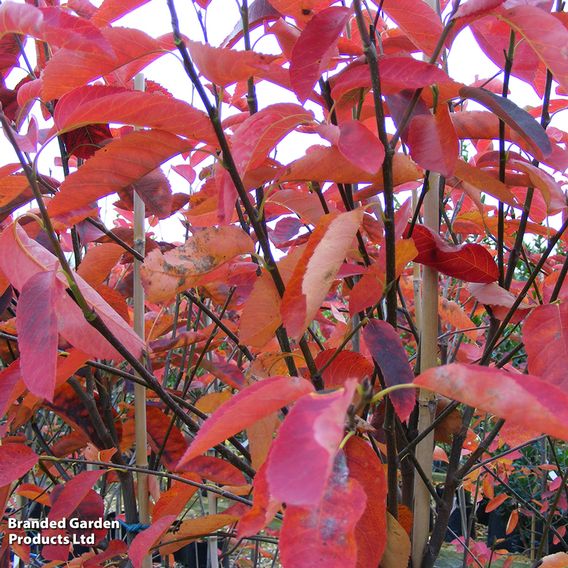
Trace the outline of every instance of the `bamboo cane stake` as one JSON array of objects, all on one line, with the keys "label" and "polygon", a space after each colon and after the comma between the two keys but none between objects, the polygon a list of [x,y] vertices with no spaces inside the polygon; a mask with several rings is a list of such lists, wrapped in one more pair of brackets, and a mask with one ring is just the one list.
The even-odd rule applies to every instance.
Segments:
[{"label": "bamboo cane stake", "polygon": [[[438,272],[434,269],[424,266],[422,276],[422,292],[419,321],[420,337],[420,368],[421,372],[437,365],[438,313]],[[414,510],[412,540],[412,563],[414,568],[420,568],[429,535],[430,523],[430,503],[431,497],[426,486],[420,478],[416,475],[414,486]],[[431,173],[429,179],[430,188],[424,200],[424,224],[435,231],[439,231],[439,214],[440,174]],[[420,390],[418,394],[418,421],[417,430],[419,434],[431,425],[434,419],[436,404],[435,394],[426,390]],[[432,431],[416,448],[415,453],[417,461],[430,480],[432,479],[434,432]],[[439,9],[437,0],[425,0],[435,10]]]},{"label": "bamboo cane stake", "polygon": [[[137,382],[134,386],[135,406],[135,450],[136,466],[142,468],[148,468],[147,444],[146,388]],[[134,330],[143,340],[145,336],[144,329],[144,291],[141,279],[141,269],[142,261],[135,258],[134,263],[133,295],[134,301]],[[134,203],[134,249],[143,257],[145,253],[145,205],[138,193],[134,191],[133,199]],[[149,510],[148,476],[144,473],[137,473],[137,495],[139,514],[139,522],[143,524],[149,524]],[[143,73],[138,73],[134,79],[134,89],[140,91],[145,91],[145,81]],[[143,567],[148,568],[152,567],[151,556],[144,557]]]}]

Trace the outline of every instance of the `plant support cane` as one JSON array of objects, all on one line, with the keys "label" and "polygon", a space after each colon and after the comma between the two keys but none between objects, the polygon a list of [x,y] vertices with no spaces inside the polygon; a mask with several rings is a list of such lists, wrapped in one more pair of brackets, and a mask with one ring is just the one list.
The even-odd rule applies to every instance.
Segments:
[{"label": "plant support cane", "polygon": [[[135,400],[135,432],[136,466],[147,470],[148,465],[147,450],[146,388],[137,382],[134,386]],[[134,267],[133,297],[134,305],[134,330],[143,340],[145,336],[144,329],[144,291],[141,280],[141,266],[143,261],[134,258]],[[143,258],[145,253],[145,205],[138,193],[134,190],[133,194],[134,210],[134,248]],[[148,478],[146,473],[137,473],[137,497],[139,512],[139,523],[148,524],[150,519],[149,512]],[[135,91],[145,91],[145,80],[143,74],[139,73],[135,76],[134,83]],[[143,568],[150,568],[152,564],[150,555],[144,559]]]},{"label": "plant support cane", "polygon": [[[419,322],[420,336],[420,373],[437,365],[438,309],[438,271],[428,266],[422,266],[422,291]],[[430,525],[430,505],[431,497],[427,487],[419,476],[415,476],[414,487],[414,510],[412,540],[412,568],[420,568],[425,548],[428,540]],[[424,200],[424,224],[438,233],[439,221],[439,201],[441,176],[436,173],[429,173],[429,189]],[[422,388],[418,393],[418,414],[417,435],[429,428],[435,418],[436,394]],[[434,433],[432,430],[416,447],[415,453],[417,462],[431,481],[432,476]],[[437,0],[425,0],[432,8],[437,9]]]}]

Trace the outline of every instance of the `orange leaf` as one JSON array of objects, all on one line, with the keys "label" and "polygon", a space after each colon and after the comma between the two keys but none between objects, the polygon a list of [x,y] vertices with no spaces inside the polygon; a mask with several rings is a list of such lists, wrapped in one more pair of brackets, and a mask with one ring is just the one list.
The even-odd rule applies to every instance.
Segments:
[{"label": "orange leaf", "polygon": [[48,210],[51,216],[56,218],[60,225],[65,226],[76,223],[91,214],[90,205],[98,199],[116,192],[130,185],[155,169],[161,164],[176,155],[193,147],[193,144],[165,131],[151,130],[134,132],[112,142],[100,150],[81,167],[63,182],[58,193],[48,205]]},{"label": "orange leaf", "polygon": [[[313,146],[307,149],[306,155],[289,164],[280,180],[285,181],[333,181],[337,183],[374,183],[382,186],[382,170],[375,174],[370,174],[362,168],[358,167],[343,156],[337,147]],[[422,177],[422,170],[407,156],[397,152],[393,157],[393,164],[394,186],[399,185],[408,181],[412,181]],[[377,188],[373,194],[379,193]]]},{"label": "orange leaf", "polygon": [[[171,44],[171,34],[165,36],[167,43],[159,38],[155,39],[140,30],[128,28],[109,28],[100,30],[104,38],[112,48],[114,55],[99,53],[95,58],[91,54],[72,49],[63,48],[56,51],[51,57],[41,75],[41,90],[43,101],[57,99],[73,89],[86,84],[102,76],[110,75],[119,84],[123,84],[134,76],[138,70],[144,67],[160,56],[168,52],[167,44]],[[121,77],[115,72],[134,61],[138,63],[139,67],[129,70],[127,77]]]},{"label": "orange leaf", "polygon": [[217,140],[209,119],[205,113],[180,100],[157,93],[133,91],[122,88],[97,85],[80,87],[64,95],[58,102],[55,109],[54,120],[59,133],[96,123],[118,123],[136,126],[142,126],[177,134],[196,140],[214,144]]},{"label": "orange leaf", "polygon": [[190,542],[198,537],[210,534],[225,526],[233,523],[239,519],[238,515],[225,513],[219,514],[214,514],[188,520],[182,522],[179,528],[175,533],[171,535],[171,539],[176,541],[168,545],[169,536],[163,539],[164,544],[160,545],[159,550],[161,555],[171,554],[185,546]]},{"label": "orange leaf", "polygon": [[487,513],[489,513],[494,510],[496,509],[506,501],[509,497],[506,493],[502,493],[490,500],[487,504],[485,509]]},{"label": "orange leaf", "polygon": [[272,62],[276,60],[278,56],[262,54],[251,51],[238,51],[226,48],[218,48],[190,40],[186,42],[193,60],[202,75],[218,86],[225,87],[239,81],[244,81],[256,75],[259,70],[267,70]]},{"label": "orange leaf", "polygon": [[568,565],[568,553],[564,552],[560,552],[542,558],[542,562],[539,566],[539,568],[566,568]]},{"label": "orange leaf", "polygon": [[234,226],[208,227],[197,232],[187,240],[185,244],[163,254],[159,249],[155,249],[147,256],[142,269],[142,281],[150,302],[159,302],[172,299],[178,291],[187,289],[196,285],[200,276],[210,272],[222,264],[241,254],[250,254],[254,252],[254,245],[248,234]]},{"label": "orange leaf", "polygon": [[[163,517],[172,516],[177,517],[184,509],[188,505],[189,501],[199,488],[197,487],[174,479],[171,486],[168,490],[161,494],[152,511],[152,517],[154,522]],[[180,475],[186,479],[201,483],[201,478],[197,475],[193,473],[184,473]]]},{"label": "orange leaf", "polygon": [[113,243],[106,243],[90,247],[78,268],[77,273],[90,285],[96,288],[104,282],[112,269],[125,251],[121,246]]},{"label": "orange leaf", "polygon": [[519,513],[518,509],[514,509],[511,513],[508,520],[506,528],[506,534],[508,535],[512,533],[515,529],[517,526],[519,518]]},{"label": "orange leaf", "polygon": [[213,415],[206,420],[177,466],[183,468],[187,462],[219,443],[244,429],[258,420],[269,415],[313,390],[312,384],[304,379],[293,377],[283,377],[279,376],[262,380],[242,390],[221,406],[217,410]]},{"label": "orange leaf", "polygon": [[324,216],[311,235],[305,250],[293,273],[282,299],[281,310],[282,320],[290,336],[294,338],[301,336],[318,311],[346,255],[351,248],[356,234],[362,222],[364,211],[360,208],[347,213]]}]

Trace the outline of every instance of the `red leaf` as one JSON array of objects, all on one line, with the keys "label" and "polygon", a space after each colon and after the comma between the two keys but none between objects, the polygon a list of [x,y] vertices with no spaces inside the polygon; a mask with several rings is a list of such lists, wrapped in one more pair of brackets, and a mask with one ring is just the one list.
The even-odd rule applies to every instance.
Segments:
[{"label": "red leaf", "polygon": [[[382,170],[372,175],[346,159],[340,152],[337,147],[313,146],[307,149],[306,155],[289,164],[279,181],[333,181],[337,183],[360,183],[371,182],[382,187]],[[400,153],[395,153],[393,157],[393,164],[394,186],[423,177],[423,173],[409,157]],[[376,189],[375,194],[380,190]]]},{"label": "red leaf", "polygon": [[238,51],[227,48],[216,48],[209,45],[193,41],[187,41],[187,46],[194,62],[203,76],[216,85],[224,87],[240,81],[244,81],[258,74],[259,70],[267,70],[272,62],[276,60],[278,56],[262,54],[251,51]]},{"label": "red leaf", "polygon": [[[408,362],[408,358],[399,335],[389,323],[378,320],[372,320],[363,328],[363,338],[373,358],[381,370],[386,387],[401,384],[408,384],[413,382],[414,376],[411,368]],[[398,416],[403,422],[407,420],[415,405],[416,397],[415,392],[408,388],[393,392],[389,395]]]},{"label": "red leaf", "polygon": [[498,279],[498,268],[488,250],[480,244],[467,243],[457,246],[451,245],[443,241],[441,237],[426,226],[415,224],[412,236],[419,254],[414,261],[429,266],[445,274],[468,282],[489,283]]},{"label": "red leaf", "polygon": [[350,478],[356,480],[363,488],[367,497],[365,509],[355,528],[355,535],[357,546],[357,568],[367,568],[371,566],[378,566],[386,546],[387,536],[386,506],[387,484],[384,467],[369,444],[359,437],[352,437],[345,446],[345,450]]},{"label": "red leaf", "polygon": [[535,6],[520,4],[509,10],[498,10],[496,14],[498,18],[503,20],[514,30],[521,34],[554,76],[555,80],[564,88],[568,89],[568,59],[564,51],[558,47],[568,45],[568,31],[564,25],[551,14]]},{"label": "red leaf", "polygon": [[318,311],[345,257],[352,246],[353,241],[362,221],[364,212],[361,208],[349,212],[340,214],[330,214],[323,217],[310,236],[307,247],[295,268],[282,300],[281,309],[282,320],[290,336],[294,338],[301,336]]},{"label": "red leaf", "polygon": [[366,378],[370,378],[374,372],[374,367],[370,361],[360,353],[345,350],[336,355],[336,349],[329,349],[318,353],[315,362],[316,366],[321,369],[331,357],[335,357],[331,364],[327,367],[323,373],[322,378],[327,389],[344,386],[347,380],[355,378],[360,383]]},{"label": "red leaf", "polygon": [[243,373],[235,363],[227,361],[216,355],[213,355],[213,360],[211,361],[203,360],[201,366],[205,369],[211,372],[216,377],[229,386],[238,390],[242,389],[245,384],[245,378]]},{"label": "red leaf", "polygon": [[171,427],[172,417],[167,416],[157,407],[147,405],[147,428],[149,440],[149,444],[154,452],[157,454],[162,451],[162,459],[169,469],[174,470],[176,465],[186,450],[188,445],[184,436],[181,431],[175,424]]},{"label": "red leaf", "polygon": [[152,171],[165,161],[178,154],[191,148],[194,145],[167,132],[155,130],[134,132],[110,143],[100,150],[80,168],[68,177],[60,186],[60,190],[47,206],[51,216],[57,218],[60,225],[67,226],[74,224],[90,215],[91,210],[86,208],[98,199],[128,186]]},{"label": "red leaf", "polygon": [[382,165],[385,154],[383,145],[377,137],[366,127],[360,122],[356,120],[350,120],[339,125],[339,138],[337,144],[339,150],[351,163],[369,173],[373,174],[378,172]]},{"label": "red leaf", "polygon": [[357,380],[347,381],[345,388],[329,393],[311,393],[298,400],[287,416],[280,428],[276,439],[271,446],[266,473],[271,497],[277,502],[284,502],[289,505],[316,506],[323,497],[344,432],[345,415],[353,397]]},{"label": "red leaf", "polygon": [[514,130],[538,153],[544,156],[548,156],[552,150],[550,142],[544,128],[526,111],[522,109],[509,99],[497,95],[484,89],[464,86],[459,91],[461,96],[472,99],[479,103],[490,110]]},{"label": "red leaf", "polygon": [[313,88],[329,61],[340,35],[346,24],[351,14],[351,9],[344,7],[334,6],[321,11],[310,20],[296,42],[293,49],[290,64],[290,79],[292,88],[302,104],[310,97]]},{"label": "red leaf", "polygon": [[235,486],[245,485],[247,482],[242,472],[236,467],[230,463],[214,456],[198,456],[184,464],[183,471],[197,474],[201,477],[220,484]]},{"label": "red leaf", "polygon": [[542,380],[556,385],[564,390],[568,387],[568,376],[566,372],[566,362],[568,354],[568,303],[563,302],[558,304],[541,305],[535,308],[528,317],[523,327],[523,340],[528,359],[528,368],[530,373],[540,376]]},{"label": "red leaf", "polygon": [[217,409],[217,411],[206,420],[179,463],[177,467],[182,469],[192,459],[231,436],[245,429],[250,425],[289,404],[306,394],[313,391],[313,386],[303,378],[280,376],[282,377],[271,377],[255,383],[239,392]]},{"label": "red leaf", "polygon": [[[384,94],[395,94],[404,89],[416,89],[425,87],[435,84],[443,84],[452,82],[446,73],[434,65],[410,57],[394,56],[379,57],[378,66],[381,82],[381,89]],[[367,65],[358,64],[348,67],[332,79],[332,98],[337,101],[352,90],[363,88],[371,88],[371,78],[369,69]]]},{"label": "red leaf", "polygon": [[[94,58],[91,54],[72,49],[60,49],[53,54],[42,73],[41,77],[42,87],[41,92],[44,100],[56,99],[75,88],[86,84],[102,76],[107,76],[116,80],[117,84],[123,84],[134,76],[136,72],[167,52],[167,46],[159,39],[154,39],[147,34],[139,30],[127,28],[107,28],[100,31],[112,48],[115,55],[100,53]],[[123,67],[135,61],[138,63],[134,66]],[[119,77],[125,73],[128,68],[128,77]],[[171,43],[171,33],[167,37]]]},{"label": "red leaf", "polygon": [[23,476],[38,463],[39,459],[37,455],[27,446],[23,444],[18,444],[6,443],[5,439],[4,442],[0,447],[0,487],[10,484],[13,481]]},{"label": "red leaf", "polygon": [[489,172],[477,167],[471,165],[461,160],[456,161],[454,175],[459,179],[473,186],[480,191],[482,191],[509,205],[516,206],[517,202],[514,196],[508,187]]},{"label": "red leaf", "polygon": [[103,55],[103,52],[112,53],[112,50],[102,34],[94,25],[87,20],[73,16],[60,8],[53,7],[37,8],[29,4],[19,4],[12,2],[6,2],[0,8],[0,35],[11,33],[18,33],[31,36],[48,43],[53,46],[87,53],[91,56]]},{"label": "red leaf", "polygon": [[104,27],[107,26],[116,20],[122,17],[148,2],[148,0],[104,0],[98,9],[91,18],[91,22],[100,27]]},{"label": "red leaf", "polygon": [[18,303],[16,324],[18,332],[18,344],[20,351],[20,367],[23,379],[29,391],[39,397],[52,401],[55,389],[58,339],[56,304],[56,297],[65,292],[61,284],[57,281],[55,271],[47,271],[37,273],[27,280],[21,291]]},{"label": "red leaf", "polygon": [[14,393],[21,382],[20,359],[18,359],[0,371],[0,416],[2,419],[15,399]]},{"label": "red leaf", "polygon": [[[416,2],[413,0],[387,0],[380,5],[386,13],[399,27],[419,49],[429,56],[433,54],[439,39],[442,34],[443,28],[440,18],[432,8],[425,2]],[[373,0],[378,4],[379,0]]]},{"label": "red leaf", "polygon": [[317,13],[331,4],[333,0],[270,0],[270,2],[273,6],[280,14],[294,17],[297,22],[301,22]]},{"label": "red leaf", "polygon": [[240,173],[244,176],[247,172],[261,165],[274,147],[290,132],[299,125],[313,120],[313,114],[297,104],[289,103],[278,103],[269,106],[249,117],[236,129],[231,141],[235,160]]},{"label": "red leaf", "polygon": [[88,125],[65,132],[61,136],[68,154],[78,158],[87,159],[91,157],[102,146],[105,141],[112,139],[112,134],[107,124],[101,125]]},{"label": "red leaf", "polygon": [[459,141],[446,104],[439,104],[434,115],[429,113],[416,115],[410,122],[408,134],[408,143],[413,160],[425,169],[437,172],[447,177],[454,174],[459,152]]},{"label": "red leaf", "polygon": [[563,440],[568,440],[568,394],[556,386],[548,383],[535,376],[510,373],[493,368],[486,368],[475,365],[453,364],[430,369],[415,378],[415,384],[464,403],[494,414],[524,428],[530,424],[531,430],[542,432]]},{"label": "red leaf", "polygon": [[142,568],[144,559],[147,555],[149,550],[157,542],[170,526],[177,516],[169,515],[161,518],[153,522],[149,528],[137,534],[130,544],[128,551],[128,555],[132,563],[134,568]]},{"label": "red leaf", "polygon": [[456,13],[455,18],[479,16],[491,11],[495,8],[503,4],[505,0],[469,0],[465,3],[460,5]]},{"label": "red leaf", "polygon": [[[152,517],[154,522],[163,517],[172,515],[176,517],[182,512],[191,498],[197,491],[198,487],[182,482],[178,480],[174,480],[171,486],[168,490],[161,494],[152,511]],[[201,481],[200,477],[192,473],[181,475],[185,478],[200,483]]]},{"label": "red leaf", "polygon": [[188,138],[214,144],[217,140],[210,121],[205,113],[180,100],[157,93],[133,91],[118,87],[96,85],[77,88],[62,97],[57,103],[54,116],[55,124],[60,133],[83,126],[96,123],[117,123],[161,130],[184,136]]},{"label": "red leaf", "polygon": [[91,471],[85,471],[77,475],[65,483],[63,488],[52,502],[49,518],[50,521],[56,521],[70,517],[90,491],[99,478],[106,473],[104,470],[95,470]]},{"label": "red leaf", "polygon": [[336,459],[331,476],[326,484],[325,491],[320,500],[311,507],[302,507],[290,505],[286,508],[280,536],[280,546],[282,565],[286,568],[312,568],[319,566],[330,568],[355,568],[357,564],[356,526],[365,508],[367,500],[363,489],[357,481],[349,478],[344,454],[339,454]]}]

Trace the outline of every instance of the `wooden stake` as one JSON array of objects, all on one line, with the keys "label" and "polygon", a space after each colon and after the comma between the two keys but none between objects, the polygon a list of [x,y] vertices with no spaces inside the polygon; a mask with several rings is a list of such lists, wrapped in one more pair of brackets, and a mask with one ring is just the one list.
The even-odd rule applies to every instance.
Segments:
[{"label": "wooden stake", "polygon": [[[424,266],[422,276],[422,293],[418,323],[420,331],[420,368],[421,372],[437,365],[438,315],[438,272],[431,268]],[[421,478],[416,474],[414,485],[414,496],[412,546],[412,564],[414,568],[420,568],[430,530],[430,510],[431,496]],[[429,190],[424,199],[424,224],[438,233],[439,229],[439,202],[440,174],[430,172],[429,181]],[[418,435],[431,425],[435,417],[436,401],[435,394],[430,391],[420,390],[418,396],[418,422],[417,429]],[[432,479],[434,435],[433,430],[416,448],[415,453],[417,461],[430,480]],[[437,0],[425,0],[435,10],[439,9]]]},{"label": "wooden stake", "polygon": [[[148,468],[147,446],[146,391],[144,386],[137,383],[134,385],[135,405],[135,437],[136,467]],[[134,301],[134,330],[141,338],[145,339],[144,326],[144,291],[141,280],[141,260],[134,259],[133,297]],[[145,251],[145,205],[138,193],[134,190],[134,249],[144,257]],[[137,497],[140,523],[148,524],[150,519],[149,514],[149,503],[148,478],[146,474],[137,473]],[[140,91],[145,91],[145,82],[144,75],[140,73],[134,77],[134,89]],[[143,563],[143,568],[152,568],[151,556],[146,556]]]}]

